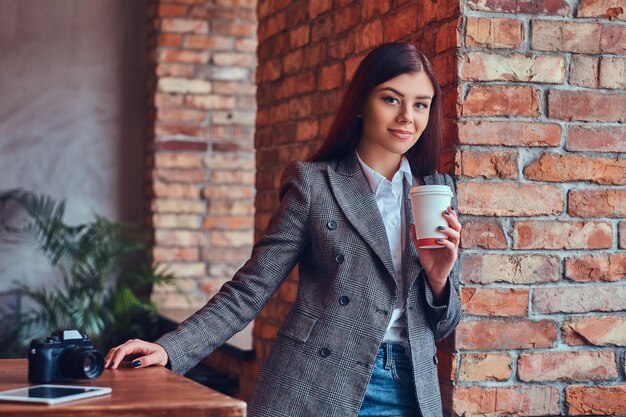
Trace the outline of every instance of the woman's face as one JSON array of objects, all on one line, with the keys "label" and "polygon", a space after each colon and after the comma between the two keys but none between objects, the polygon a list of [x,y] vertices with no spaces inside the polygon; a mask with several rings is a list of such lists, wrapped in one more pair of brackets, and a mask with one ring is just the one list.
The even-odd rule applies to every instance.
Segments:
[{"label": "woman's face", "polygon": [[375,87],[370,94],[362,111],[363,125],[362,136],[359,145],[359,150],[367,152],[371,155],[388,156],[395,153],[399,157],[408,151],[417,141],[424,130],[428,122],[431,102],[434,95],[434,88],[426,73],[422,71],[402,74]]}]

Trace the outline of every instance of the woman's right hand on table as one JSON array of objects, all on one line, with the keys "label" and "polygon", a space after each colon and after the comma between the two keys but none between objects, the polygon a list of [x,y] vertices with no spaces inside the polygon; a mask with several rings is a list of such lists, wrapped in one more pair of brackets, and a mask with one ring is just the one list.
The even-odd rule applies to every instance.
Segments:
[{"label": "woman's right hand on table", "polygon": [[136,368],[141,367],[146,367],[152,365],[156,365],[165,366],[168,361],[168,356],[166,351],[161,345],[144,341],[139,339],[131,339],[123,344],[111,349],[106,356],[105,361],[105,368],[117,369],[122,360],[126,358],[133,358],[131,365]]}]

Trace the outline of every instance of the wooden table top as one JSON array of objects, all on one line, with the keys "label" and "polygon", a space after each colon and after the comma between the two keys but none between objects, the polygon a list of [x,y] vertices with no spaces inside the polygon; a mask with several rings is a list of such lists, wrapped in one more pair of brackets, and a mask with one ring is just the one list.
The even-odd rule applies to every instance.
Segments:
[{"label": "wooden table top", "polygon": [[[246,417],[246,403],[214,391],[162,367],[152,367],[137,369],[126,366],[116,370],[106,369],[100,378],[93,380],[76,380],[67,385],[112,387],[112,394],[56,405],[46,405],[5,402],[0,402],[0,415],[4,417],[43,416],[51,417],[62,416],[106,416],[125,417],[150,416],[167,417],[171,416],[206,417]],[[12,389],[30,385],[27,379],[27,369],[28,363],[26,359],[0,359],[0,390]]]}]

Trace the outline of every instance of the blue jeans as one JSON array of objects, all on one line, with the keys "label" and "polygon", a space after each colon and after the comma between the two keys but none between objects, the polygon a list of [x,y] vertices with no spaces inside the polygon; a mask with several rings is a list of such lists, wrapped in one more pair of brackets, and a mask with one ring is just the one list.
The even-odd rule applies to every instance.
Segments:
[{"label": "blue jeans", "polygon": [[421,415],[416,399],[415,386],[413,379],[411,360],[406,356],[405,349],[401,345],[384,342],[379,349],[373,371],[358,417],[420,417]]}]

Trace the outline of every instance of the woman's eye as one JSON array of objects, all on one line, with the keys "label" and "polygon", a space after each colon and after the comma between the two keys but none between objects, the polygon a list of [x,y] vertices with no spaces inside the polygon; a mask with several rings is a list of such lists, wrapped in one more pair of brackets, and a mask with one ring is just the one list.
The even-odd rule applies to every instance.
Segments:
[{"label": "woman's eye", "polygon": [[420,109],[427,109],[428,107],[429,106],[424,103],[416,103],[415,106]]},{"label": "woman's eye", "polygon": [[382,100],[388,103],[393,104],[399,103],[399,100],[397,98],[389,96],[385,96],[387,97],[383,97]]}]

